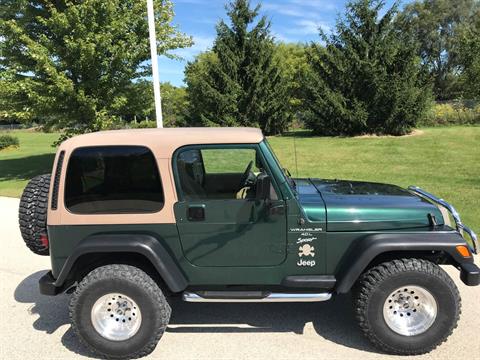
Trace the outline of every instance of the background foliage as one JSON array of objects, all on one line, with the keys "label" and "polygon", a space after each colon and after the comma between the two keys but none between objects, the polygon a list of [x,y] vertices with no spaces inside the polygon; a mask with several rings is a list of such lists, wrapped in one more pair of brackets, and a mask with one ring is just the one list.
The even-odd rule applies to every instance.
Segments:
[{"label": "background foliage", "polygon": [[305,80],[305,122],[316,134],[329,135],[358,135],[367,133],[401,135],[409,133],[424,113],[429,100],[429,90],[423,83],[416,51],[416,42],[409,32],[400,32],[394,25],[394,19],[397,13],[397,7],[390,8],[382,17],[383,2],[375,0],[362,0],[348,5],[345,16],[337,21],[335,33],[329,36],[320,34],[326,45],[313,44],[308,53],[308,62],[310,69]]},{"label": "background foliage", "polygon": [[1,135],[0,133],[0,150],[2,150],[12,146],[19,146],[19,141],[17,137],[7,134],[6,134]]},{"label": "background foliage", "polygon": [[260,127],[267,134],[279,134],[286,129],[290,121],[289,102],[284,100],[288,95],[287,84],[277,63],[274,41],[270,31],[270,24],[266,17],[258,18],[260,5],[252,9],[248,0],[236,0],[226,6],[230,24],[220,21],[217,26],[217,34],[211,54],[201,57],[186,68],[186,80],[191,111],[190,116],[191,122],[209,126],[251,126]]},{"label": "background foliage", "polygon": [[464,125],[480,125],[480,104],[476,105],[472,102],[454,101],[450,102],[438,103],[433,106],[419,123],[420,126],[441,126]]},{"label": "background foliage", "polygon": [[459,43],[459,61],[462,67],[462,71],[459,77],[464,91],[463,95],[468,98],[473,99],[480,99],[480,8],[478,6],[477,10],[473,18],[473,22],[469,23],[462,27]]},{"label": "background foliage", "polygon": [[439,100],[450,100],[461,95],[463,90],[459,74],[463,67],[461,43],[462,33],[467,30],[478,15],[479,3],[475,0],[419,0],[407,5],[397,20],[397,26],[403,31],[413,33],[419,45],[418,53],[422,60],[422,65],[429,74],[435,96]]},{"label": "background foliage", "polygon": [[[389,10],[382,0],[353,0],[338,18],[336,27],[326,35],[320,31],[318,39],[310,44],[294,44],[277,41],[271,33],[269,19],[264,16],[261,7],[252,7],[248,0],[233,0],[227,3],[227,20],[217,23],[217,36],[212,49],[198,55],[185,69],[185,88],[161,83],[165,126],[259,126],[268,134],[280,134],[292,127],[312,129],[316,134],[333,135],[380,134],[402,135],[418,125],[478,124],[478,106],[480,99],[480,0],[415,0],[403,6],[398,3]],[[144,2],[129,0],[62,0],[54,2],[18,0],[0,1],[0,124],[18,122],[43,126],[43,130],[61,129],[64,137],[77,133],[124,127],[156,127],[152,86],[149,77],[149,54]],[[171,0],[155,0],[159,54],[168,55],[170,50],[191,45],[192,40],[172,24],[174,14]]]},{"label": "background foliage", "polygon": [[[63,128],[68,134],[100,130],[110,127],[139,103],[132,104],[138,97],[140,88],[134,81],[149,75],[149,68],[144,62],[149,59],[148,27],[146,20],[146,6],[142,1],[126,0],[45,1],[5,0],[0,4],[0,30],[2,35],[0,63],[2,87],[2,112],[8,116],[23,119],[36,119],[47,127]],[[174,16],[171,0],[155,0],[157,36],[159,54],[166,54],[168,50],[191,45],[191,40],[171,25]]]}]

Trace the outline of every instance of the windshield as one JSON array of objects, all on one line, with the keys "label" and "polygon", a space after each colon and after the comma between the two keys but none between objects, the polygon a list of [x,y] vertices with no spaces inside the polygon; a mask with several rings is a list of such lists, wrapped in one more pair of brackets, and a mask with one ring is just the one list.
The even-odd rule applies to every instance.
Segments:
[{"label": "windshield", "polygon": [[283,172],[287,180],[287,181],[291,188],[295,190],[296,186],[296,182],[292,179],[290,171],[287,169],[282,167],[280,162],[273,149],[266,138],[265,137],[264,141],[271,154],[275,161],[279,169],[282,169]]}]

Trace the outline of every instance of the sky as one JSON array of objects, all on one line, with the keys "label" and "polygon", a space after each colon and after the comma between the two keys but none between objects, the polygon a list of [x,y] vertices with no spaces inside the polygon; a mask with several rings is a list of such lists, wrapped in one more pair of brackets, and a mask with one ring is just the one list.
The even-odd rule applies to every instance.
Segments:
[{"label": "sky", "polygon": [[[273,35],[277,41],[292,42],[311,42],[319,39],[318,29],[321,28],[328,33],[334,27],[336,19],[343,11],[348,0],[262,0],[261,13],[267,16],[271,21]],[[159,64],[160,80],[178,86],[184,85],[184,69],[188,61],[192,61],[197,54],[211,48],[216,35],[215,26],[220,20],[226,18],[225,4],[226,0],[173,0],[175,13],[174,24],[178,25],[180,30],[193,37],[194,45],[187,49],[182,49],[172,52],[183,58],[183,60],[171,60],[163,56],[159,57]],[[386,10],[393,4],[393,0],[386,0]],[[258,0],[251,0],[253,6],[259,2]]]}]

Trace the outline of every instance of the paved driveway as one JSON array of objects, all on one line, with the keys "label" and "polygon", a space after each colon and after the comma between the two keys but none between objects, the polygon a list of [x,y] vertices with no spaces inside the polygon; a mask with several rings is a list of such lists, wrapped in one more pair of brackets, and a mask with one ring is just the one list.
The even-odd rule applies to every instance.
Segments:
[{"label": "paved driveway", "polygon": [[[383,359],[388,357],[377,353],[362,336],[354,321],[349,297],[340,297],[330,302],[313,304],[190,304],[179,302],[174,303],[171,324],[156,350],[149,358],[156,359]],[[49,258],[32,254],[22,242],[17,225],[17,215],[18,199],[0,198],[0,240],[3,244],[0,256],[0,359],[66,359],[92,356],[76,339],[70,328],[67,308],[68,296],[47,297],[39,294],[37,282],[39,278],[49,267]],[[432,353],[418,358],[427,359],[480,359],[480,327],[479,288],[468,288],[459,281],[457,271],[449,269],[460,289],[463,299],[463,314],[458,328],[448,342]]]}]

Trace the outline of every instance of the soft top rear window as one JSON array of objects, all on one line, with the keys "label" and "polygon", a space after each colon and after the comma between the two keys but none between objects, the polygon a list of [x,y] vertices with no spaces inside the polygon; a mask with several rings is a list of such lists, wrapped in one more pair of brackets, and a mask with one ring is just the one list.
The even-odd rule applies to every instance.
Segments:
[{"label": "soft top rear window", "polygon": [[164,203],[163,191],[157,164],[152,153],[148,148],[141,146],[98,146],[96,147],[85,147],[77,149],[71,154],[67,169],[65,192],[65,205],[71,212],[79,214],[107,214],[130,213],[151,213],[160,211]]}]

